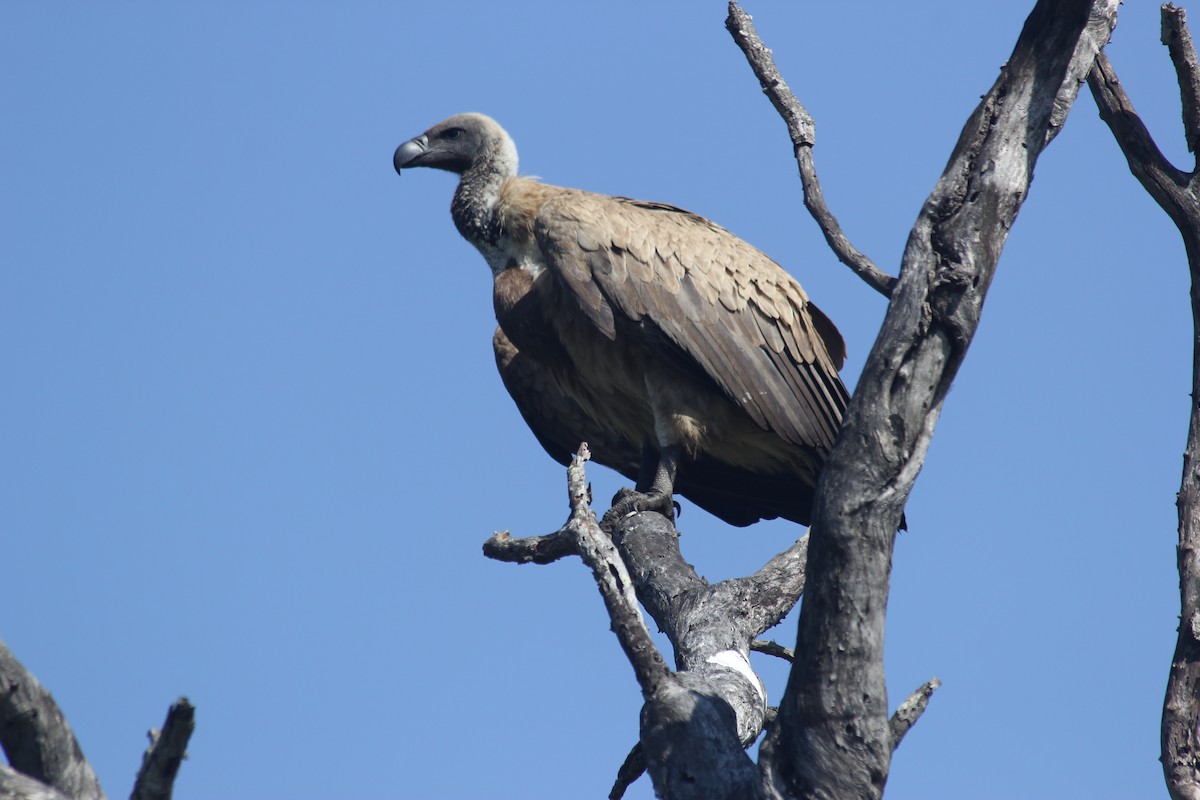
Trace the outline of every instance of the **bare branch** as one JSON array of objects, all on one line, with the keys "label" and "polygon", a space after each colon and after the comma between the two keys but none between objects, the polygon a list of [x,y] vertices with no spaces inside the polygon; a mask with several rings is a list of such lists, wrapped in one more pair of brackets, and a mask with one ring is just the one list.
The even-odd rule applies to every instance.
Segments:
[{"label": "bare branch", "polygon": [[938,678],[934,677],[916,690],[903,702],[897,708],[890,720],[891,744],[893,751],[899,746],[900,742],[924,712],[934,691],[941,687],[941,682]]},{"label": "bare branch", "polygon": [[807,574],[806,568],[808,555],[809,537],[805,535],[795,542],[793,546],[777,555],[753,575],[736,580],[749,594],[747,623],[750,637],[756,636],[780,622],[798,601],[804,590]]},{"label": "bare branch", "polygon": [[657,794],[664,797],[753,798],[761,791],[758,772],[744,751],[762,732],[765,715],[765,692],[748,659],[754,586],[734,580],[709,585],[680,554],[678,533],[666,518],[656,513],[640,513],[622,520],[613,531],[613,540],[629,569],[641,602],[673,644],[678,673],[647,701],[642,712],[642,745]]},{"label": "bare branch", "polygon": [[805,205],[822,230],[827,242],[837,257],[870,286],[886,296],[890,295],[896,280],[877,267],[868,257],[853,246],[826,205],[814,165],[812,151],[815,141],[815,123],[779,73],[770,50],[763,44],[754,27],[751,17],[731,0],[726,25],[734,40],[745,55],[763,90],[786,123],[792,141],[803,188]]},{"label": "bare branch", "polygon": [[84,757],[81,749],[66,719],[52,697],[0,641],[0,743],[13,770],[78,800],[102,800],[105,796],[93,770]]},{"label": "bare branch", "polygon": [[39,781],[22,774],[9,767],[0,765],[0,800],[73,800],[69,796]]},{"label": "bare branch", "polygon": [[1100,116],[1109,127],[1127,160],[1130,170],[1148,192],[1181,228],[1186,244],[1189,239],[1188,229],[1191,225],[1186,212],[1190,204],[1188,193],[1192,178],[1172,165],[1161,152],[1138,115],[1106,55],[1102,52],[1097,58],[1088,78],[1089,87],[1100,111]]},{"label": "bare branch", "polygon": [[615,782],[608,796],[609,800],[621,800],[626,790],[647,770],[647,760],[644,745],[639,741],[631,750],[620,768]]},{"label": "bare branch", "polygon": [[143,763],[135,782],[131,800],[170,800],[178,771],[186,755],[187,745],[195,726],[194,714],[196,708],[185,698],[180,698],[169,710],[161,732],[153,730],[149,734],[151,742],[143,757]]},{"label": "bare branch", "polygon": [[1168,47],[1171,59],[1175,67],[1180,88],[1183,123],[1189,152],[1195,153],[1200,139],[1200,64],[1186,21],[1186,11],[1167,2],[1161,9],[1161,42]]},{"label": "bare branch", "polygon": [[612,622],[612,628],[633,668],[644,697],[650,697],[671,674],[654,644],[638,607],[633,583],[625,564],[610,538],[601,530],[598,520],[588,505],[590,497],[584,466],[590,455],[587,445],[583,443],[568,468],[568,488],[571,500],[571,516],[564,530],[571,538],[582,560],[591,569]]},{"label": "bare branch", "polygon": [[840,434],[820,477],[810,534],[808,576],[792,673],[776,724],[761,747],[764,775],[779,794],[798,797],[880,797],[888,774],[893,740],[883,668],[883,637],[893,545],[907,496],[923,462],[945,396],[978,326],[983,302],[1004,243],[1027,192],[1038,155],[1059,129],[1096,54],[1115,21],[1117,0],[1039,0],[998,80],[964,127],[944,174],[925,205],[910,236],[885,320],[852,398]]},{"label": "bare branch", "polygon": [[795,661],[795,655],[794,651],[774,641],[756,640],[751,643],[751,650],[780,658],[790,662]]},{"label": "bare branch", "polygon": [[483,552],[488,557],[506,562],[547,564],[569,555],[578,555],[591,570],[612,621],[612,627],[635,672],[644,695],[652,694],[659,683],[671,674],[653,643],[638,606],[633,582],[621,557],[589,508],[590,490],[586,482],[585,463],[590,457],[588,446],[583,443],[567,468],[571,513],[567,523],[555,534],[513,540],[506,531],[495,533],[484,545]]},{"label": "bare branch", "polygon": [[[1168,791],[1173,800],[1200,799],[1200,743],[1195,735],[1200,722],[1200,599],[1200,185],[1196,171],[1186,175],[1167,162],[1136,113],[1111,64],[1102,55],[1089,76],[1089,84],[1101,113],[1127,160],[1131,172],[1172,219],[1182,234],[1189,264],[1194,331],[1192,404],[1180,492],[1177,497],[1179,543],[1177,550],[1181,606],[1180,623],[1164,701],[1161,732],[1161,759]],[[1194,153],[1200,132],[1200,71],[1183,11],[1168,4],[1162,7],[1162,41],[1168,48],[1179,79],[1184,123],[1189,149]]]},{"label": "bare branch", "polygon": [[661,515],[648,513],[635,515],[619,523],[613,532],[613,540],[629,568],[640,600],[660,629],[666,632],[677,652],[681,649],[681,643],[674,638],[675,626],[672,621],[681,613],[682,606],[700,593],[707,591],[711,587],[683,557],[680,551],[678,531]]},{"label": "bare branch", "polygon": [[522,564],[526,563],[549,564],[568,556],[579,554],[572,539],[564,533],[566,527],[553,534],[513,539],[507,531],[496,532],[483,544],[483,552],[486,557],[503,562]]},{"label": "bare branch", "polygon": [[[678,533],[666,517],[653,512],[632,514],[616,522],[611,538],[602,530],[590,508],[584,466],[588,453],[584,444],[567,470],[572,516],[557,535],[514,541],[504,533],[493,536],[484,551],[524,564],[551,550],[578,554],[592,570],[619,641],[633,667],[644,697],[640,746],[630,755],[612,790],[616,797],[644,770],[649,771],[659,794],[676,798],[754,798],[762,795],[758,771],[743,750],[762,733],[766,692],[749,664],[747,627],[749,591],[732,592],[728,581],[711,587],[680,555]],[[678,673],[672,673],[653,644],[636,602],[640,600],[674,644]],[[787,565],[797,563],[794,551],[776,558],[773,573],[788,587],[796,585],[782,574]]]},{"label": "bare branch", "polygon": [[[676,672],[647,697],[641,715],[641,741],[646,765],[659,796],[675,798],[754,798],[760,795],[758,771],[743,750],[761,733],[766,695],[747,658],[748,638],[738,621],[745,618],[744,597],[732,597],[702,579],[679,553],[679,534],[665,517],[653,512],[635,514],[620,520],[613,531],[613,541],[629,571],[640,600],[675,648]],[[626,773],[613,789],[636,776]]]}]

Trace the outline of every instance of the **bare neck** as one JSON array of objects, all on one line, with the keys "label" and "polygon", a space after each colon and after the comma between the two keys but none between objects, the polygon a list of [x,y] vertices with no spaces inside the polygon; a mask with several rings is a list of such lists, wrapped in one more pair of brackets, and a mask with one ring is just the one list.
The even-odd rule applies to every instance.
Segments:
[{"label": "bare neck", "polygon": [[500,230],[497,211],[502,187],[507,180],[516,176],[518,159],[515,147],[508,135],[503,135],[463,173],[451,205],[452,216],[459,233],[489,258],[488,250],[493,250],[499,246]]}]

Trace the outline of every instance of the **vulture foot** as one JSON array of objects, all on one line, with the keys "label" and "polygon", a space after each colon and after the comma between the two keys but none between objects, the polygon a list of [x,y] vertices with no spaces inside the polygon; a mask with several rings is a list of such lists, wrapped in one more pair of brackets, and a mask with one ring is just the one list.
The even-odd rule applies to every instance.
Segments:
[{"label": "vulture foot", "polygon": [[614,496],[612,507],[605,513],[601,522],[602,528],[611,531],[622,520],[631,514],[646,511],[652,511],[664,515],[673,525],[679,507],[670,493],[653,490],[646,492],[635,491],[624,487]]}]

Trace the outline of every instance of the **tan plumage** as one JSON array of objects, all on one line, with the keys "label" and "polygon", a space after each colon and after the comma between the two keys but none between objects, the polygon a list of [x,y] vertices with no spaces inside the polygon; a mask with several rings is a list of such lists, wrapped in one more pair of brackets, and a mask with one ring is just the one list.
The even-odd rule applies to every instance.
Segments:
[{"label": "tan plumage", "polygon": [[397,149],[396,167],[437,166],[463,175],[452,209],[458,230],[487,258],[495,279],[497,362],[507,388],[544,448],[562,462],[582,439],[590,442],[595,459],[637,479],[639,489],[669,500],[674,489],[735,525],[780,515],[807,524],[815,479],[838,430],[848,396],[837,374],[846,353],[837,329],[808,299],[800,285],[763,253],[706,219],[674,207],[550,186],[516,176],[516,149],[500,127],[482,115],[458,115]]}]

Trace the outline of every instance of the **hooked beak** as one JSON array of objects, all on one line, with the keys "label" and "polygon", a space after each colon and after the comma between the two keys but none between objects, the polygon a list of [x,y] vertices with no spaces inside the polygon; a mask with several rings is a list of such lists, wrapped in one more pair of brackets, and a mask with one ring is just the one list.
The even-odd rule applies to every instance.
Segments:
[{"label": "hooked beak", "polygon": [[428,150],[428,141],[425,136],[421,135],[400,145],[395,151],[393,162],[395,169],[399,175],[402,169],[411,165]]}]

